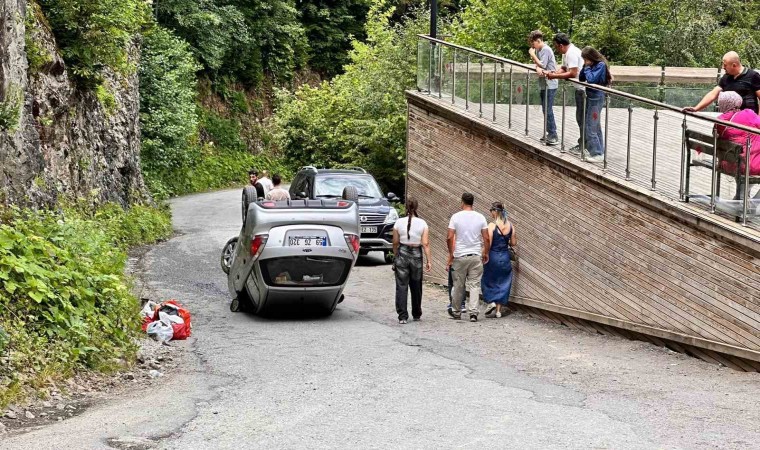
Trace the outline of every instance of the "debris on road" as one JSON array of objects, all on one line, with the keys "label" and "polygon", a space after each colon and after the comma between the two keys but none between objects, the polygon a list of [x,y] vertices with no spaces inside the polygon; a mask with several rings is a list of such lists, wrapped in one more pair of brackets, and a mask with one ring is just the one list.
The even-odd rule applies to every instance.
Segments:
[{"label": "debris on road", "polygon": [[192,331],[191,316],[190,312],[177,301],[173,299],[160,303],[156,303],[148,299],[141,312],[143,319],[143,329],[150,336],[160,342],[168,342],[172,340],[184,340],[191,336]]}]

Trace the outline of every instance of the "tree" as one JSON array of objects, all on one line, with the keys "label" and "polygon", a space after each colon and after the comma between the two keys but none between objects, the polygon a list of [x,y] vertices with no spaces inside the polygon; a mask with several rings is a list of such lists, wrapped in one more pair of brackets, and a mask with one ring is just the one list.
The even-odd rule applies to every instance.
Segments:
[{"label": "tree", "polygon": [[349,64],[345,66],[345,73],[337,76],[330,82],[324,82],[318,87],[303,86],[294,95],[280,90],[275,118],[278,141],[287,159],[294,165],[312,164],[328,166],[359,165],[373,173],[383,187],[392,190],[403,189],[405,148],[406,110],[404,91],[415,85],[417,34],[426,32],[429,19],[427,14],[416,12],[394,26],[388,21],[394,9],[386,7],[380,0],[370,8],[366,27],[367,43],[354,40]]},{"label": "tree", "polygon": [[349,62],[348,52],[351,48],[352,38],[362,42],[366,37],[364,25],[369,7],[368,0],[299,0],[296,5],[301,13],[301,19],[309,44],[309,63],[310,67],[326,76],[331,77],[342,71],[342,67]]}]

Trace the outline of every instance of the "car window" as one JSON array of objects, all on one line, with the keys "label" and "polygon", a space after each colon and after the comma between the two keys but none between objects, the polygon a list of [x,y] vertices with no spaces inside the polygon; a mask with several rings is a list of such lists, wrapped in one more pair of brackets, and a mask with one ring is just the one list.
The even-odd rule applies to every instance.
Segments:
[{"label": "car window", "polygon": [[379,198],[383,197],[377,184],[374,179],[368,176],[333,176],[327,175],[316,178],[315,197],[324,196],[342,196],[343,190],[346,186],[356,186],[359,195],[375,198]]}]

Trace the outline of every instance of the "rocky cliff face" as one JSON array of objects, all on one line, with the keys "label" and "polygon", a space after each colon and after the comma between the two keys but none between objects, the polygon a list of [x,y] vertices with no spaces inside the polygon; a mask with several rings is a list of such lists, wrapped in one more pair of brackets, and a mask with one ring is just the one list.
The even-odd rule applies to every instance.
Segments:
[{"label": "rocky cliff face", "polygon": [[[58,53],[55,40],[43,17],[34,10],[27,11],[27,0],[0,0],[3,24],[0,30],[0,202],[24,204],[51,204],[62,194],[91,197],[99,201],[115,201],[125,205],[146,197],[145,189],[140,170],[140,142],[138,77],[136,73],[126,77],[106,74],[109,95],[99,97],[95,92],[79,89],[71,80],[63,60]],[[136,63],[139,55],[136,44],[130,55]]]}]

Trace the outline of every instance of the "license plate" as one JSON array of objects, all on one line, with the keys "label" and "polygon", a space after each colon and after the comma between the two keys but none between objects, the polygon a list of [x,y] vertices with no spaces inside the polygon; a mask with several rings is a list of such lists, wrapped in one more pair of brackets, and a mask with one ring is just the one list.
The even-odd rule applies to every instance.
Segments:
[{"label": "license plate", "polygon": [[288,246],[305,247],[312,247],[327,246],[327,240],[325,237],[313,236],[289,236],[288,239]]},{"label": "license plate", "polygon": [[365,226],[361,227],[361,233],[364,234],[366,233],[371,234],[376,234],[377,232],[377,227],[370,227]]}]

